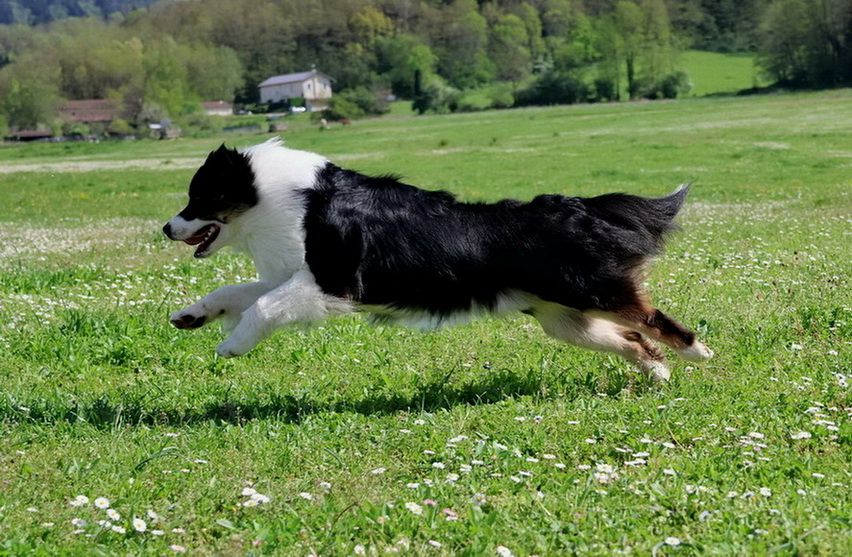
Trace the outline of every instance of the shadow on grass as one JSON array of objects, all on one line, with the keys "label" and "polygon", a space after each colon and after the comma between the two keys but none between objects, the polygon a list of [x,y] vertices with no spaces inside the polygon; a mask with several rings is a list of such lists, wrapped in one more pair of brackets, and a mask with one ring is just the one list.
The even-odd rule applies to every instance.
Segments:
[{"label": "shadow on grass", "polygon": [[642,384],[634,384],[626,375],[609,372],[603,389],[600,382],[601,376],[591,373],[580,376],[567,376],[557,385],[548,384],[538,374],[521,375],[506,371],[492,372],[470,384],[452,385],[448,382],[452,374],[417,387],[413,394],[382,393],[351,400],[319,400],[306,393],[300,396],[275,394],[266,399],[231,401],[226,392],[221,399],[197,408],[160,408],[143,394],[129,394],[117,400],[105,396],[87,403],[74,403],[63,408],[44,400],[21,405],[8,400],[0,402],[0,423],[85,423],[100,429],[134,424],[179,426],[210,422],[241,424],[254,420],[273,419],[296,424],[309,415],[352,412],[367,415],[385,415],[403,411],[435,411],[461,405],[491,404],[518,396],[537,396],[543,399],[560,398],[567,400],[592,396],[602,392],[612,397],[629,388],[640,389]]}]

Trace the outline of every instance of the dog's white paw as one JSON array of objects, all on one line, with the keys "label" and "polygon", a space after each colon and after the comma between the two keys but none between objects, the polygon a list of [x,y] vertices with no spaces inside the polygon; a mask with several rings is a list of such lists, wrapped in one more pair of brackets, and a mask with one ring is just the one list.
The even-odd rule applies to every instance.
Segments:
[{"label": "dog's white paw", "polygon": [[646,364],[646,370],[650,377],[654,380],[661,383],[669,381],[671,373],[667,365],[664,363],[656,361],[651,361]]},{"label": "dog's white paw", "polygon": [[172,325],[179,329],[194,329],[199,328],[209,321],[209,319],[204,310],[195,306],[188,307],[171,314],[170,321]]},{"label": "dog's white paw", "polygon": [[247,339],[243,339],[232,335],[230,337],[218,345],[216,351],[219,356],[225,358],[229,358],[241,356],[249,352],[257,343]]},{"label": "dog's white paw", "polygon": [[686,360],[697,362],[708,360],[713,357],[714,353],[709,348],[699,341],[695,340],[692,345],[678,351],[679,355]]}]

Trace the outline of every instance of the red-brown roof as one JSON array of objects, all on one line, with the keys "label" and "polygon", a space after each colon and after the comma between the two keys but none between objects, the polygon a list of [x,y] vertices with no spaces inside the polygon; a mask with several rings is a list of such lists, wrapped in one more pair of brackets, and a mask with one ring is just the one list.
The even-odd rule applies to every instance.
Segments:
[{"label": "red-brown roof", "polygon": [[214,100],[212,101],[205,101],[201,103],[204,110],[212,110],[223,109],[232,110],[234,105],[226,101],[220,100]]},{"label": "red-brown roof", "polygon": [[83,100],[70,100],[60,107],[60,116],[67,121],[88,123],[95,122],[110,122],[119,116],[119,108],[116,102],[106,99],[87,99]]}]

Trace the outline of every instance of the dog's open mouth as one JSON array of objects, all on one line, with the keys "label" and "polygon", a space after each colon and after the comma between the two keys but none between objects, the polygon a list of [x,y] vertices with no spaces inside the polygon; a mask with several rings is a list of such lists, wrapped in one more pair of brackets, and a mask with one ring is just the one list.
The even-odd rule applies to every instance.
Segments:
[{"label": "dog's open mouth", "polygon": [[184,240],[185,243],[189,245],[197,245],[194,255],[197,257],[202,257],[210,246],[218,236],[221,228],[215,224],[211,224],[205,226],[192,236]]}]

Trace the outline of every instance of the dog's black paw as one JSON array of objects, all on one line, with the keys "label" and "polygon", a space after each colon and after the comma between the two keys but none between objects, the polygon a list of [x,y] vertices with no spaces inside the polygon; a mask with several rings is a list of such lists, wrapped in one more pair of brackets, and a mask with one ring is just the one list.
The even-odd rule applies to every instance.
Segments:
[{"label": "dog's black paw", "polygon": [[172,316],[170,320],[173,326],[179,329],[194,329],[202,327],[206,320],[206,316],[202,315],[197,317],[190,314],[177,314]]}]

